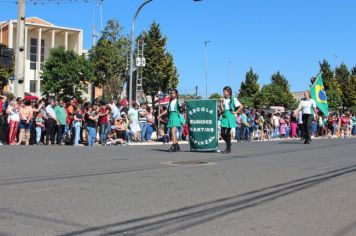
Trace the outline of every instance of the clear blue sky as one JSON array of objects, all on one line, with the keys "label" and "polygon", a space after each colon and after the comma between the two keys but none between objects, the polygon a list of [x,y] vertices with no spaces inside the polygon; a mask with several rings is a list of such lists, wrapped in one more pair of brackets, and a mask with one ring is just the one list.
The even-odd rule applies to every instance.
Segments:
[{"label": "clear blue sky", "polygon": [[[204,58],[204,40],[211,41],[208,48],[209,64],[209,93],[220,92],[222,87],[228,84],[230,79],[234,91],[238,90],[247,70],[251,67],[260,75],[259,83],[264,84],[268,83],[273,72],[280,70],[290,82],[293,91],[307,90],[310,77],[316,75],[318,71],[318,62],[325,58],[333,65],[343,62],[350,67],[356,65],[356,0],[204,0],[200,2],[194,2],[190,0],[155,0],[145,7],[138,18],[136,35],[141,31],[148,28],[152,21],[160,23],[163,32],[168,38],[168,50],[172,52],[180,75],[179,91],[192,93],[195,85],[199,86],[200,95],[205,95]],[[38,5],[28,4],[27,16],[37,16],[58,25],[84,29],[84,42],[85,48],[90,49],[92,41],[91,34],[93,7],[96,12],[95,23],[100,30],[99,7],[93,3],[79,4],[64,3],[59,5],[55,4]],[[113,17],[117,18],[129,34],[132,15],[142,0],[104,0],[103,11],[104,22]],[[0,0],[0,21],[16,17],[17,7],[12,0]]]}]

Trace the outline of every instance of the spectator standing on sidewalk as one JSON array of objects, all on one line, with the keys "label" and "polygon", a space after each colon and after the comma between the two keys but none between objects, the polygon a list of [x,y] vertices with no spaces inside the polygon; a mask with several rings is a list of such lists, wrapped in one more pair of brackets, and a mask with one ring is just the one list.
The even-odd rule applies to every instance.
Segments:
[{"label": "spectator standing on sidewalk", "polygon": [[47,118],[47,119],[45,123],[46,133],[46,145],[54,145],[55,143],[55,126],[59,123],[56,116],[54,109],[55,102],[54,99],[50,98],[48,101],[48,104],[46,108]]},{"label": "spectator standing on sidewalk", "polygon": [[147,104],[143,103],[140,105],[140,109],[138,111],[138,118],[140,129],[140,142],[145,142],[149,140],[146,140],[147,124],[148,117],[147,119],[147,117],[148,113],[146,109],[146,105]]},{"label": "spectator standing on sidewalk", "polygon": [[16,143],[15,141],[19,123],[20,121],[19,109],[17,104],[16,100],[12,100],[7,108],[8,120],[9,126],[8,141],[9,145],[15,145]]},{"label": "spectator standing on sidewalk", "polygon": [[3,141],[5,143],[7,133],[5,128],[7,125],[6,112],[5,105],[7,97],[2,95],[0,95],[0,145],[3,145]]},{"label": "spectator standing on sidewalk", "polygon": [[23,143],[21,142],[24,141],[25,141],[25,145],[29,145],[30,135],[31,128],[32,126],[33,110],[31,105],[31,101],[27,100],[26,100],[21,103],[20,112],[20,122],[19,126],[20,130],[19,139],[19,144]]},{"label": "spectator standing on sidewalk", "polygon": [[353,126],[352,131],[352,135],[355,136],[356,136],[356,114],[354,113],[353,113],[351,118],[352,122],[352,128]]},{"label": "spectator standing on sidewalk", "polygon": [[96,136],[96,130],[98,115],[94,114],[96,113],[92,111],[94,110],[90,104],[86,109],[86,114],[85,112],[84,118],[86,125],[86,126],[88,133],[88,146],[93,146],[95,142]]},{"label": "spectator standing on sidewalk", "polygon": [[147,126],[145,138],[146,141],[151,141],[153,132],[154,131],[154,127],[155,121],[154,116],[152,112],[152,107],[147,107],[147,113],[148,111],[147,118]]},{"label": "spectator standing on sidewalk", "polygon": [[75,107],[74,110],[74,119],[73,123],[74,129],[74,146],[79,146],[80,135],[81,127],[82,127],[83,115],[78,107]]},{"label": "spectator standing on sidewalk", "polygon": [[99,118],[100,136],[100,143],[103,145],[105,145],[107,139],[107,135],[109,131],[109,120],[108,118],[109,110],[106,105],[105,102],[101,101],[100,103]]},{"label": "spectator standing on sidewalk", "polygon": [[54,109],[56,116],[57,119],[59,123],[57,126],[56,130],[57,138],[57,144],[60,145],[62,144],[66,126],[67,114],[65,109],[63,100],[61,100],[57,106]]},{"label": "spectator standing on sidewalk", "polygon": [[139,106],[135,101],[132,106],[128,112],[129,126],[134,135],[133,141],[134,140],[135,142],[139,141],[139,134],[141,130],[140,131],[139,118],[139,114],[138,112]]}]

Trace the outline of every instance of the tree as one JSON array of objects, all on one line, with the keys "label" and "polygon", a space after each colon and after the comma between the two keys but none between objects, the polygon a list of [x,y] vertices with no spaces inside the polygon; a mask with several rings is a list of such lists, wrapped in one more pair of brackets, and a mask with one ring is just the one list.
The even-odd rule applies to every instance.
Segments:
[{"label": "tree", "polygon": [[123,29],[118,21],[114,19],[110,19],[107,23],[102,33],[102,35],[95,46],[90,50],[89,57],[93,64],[95,79],[94,81],[96,86],[100,86],[103,90],[103,95],[104,99],[108,99],[117,98],[121,93],[126,77],[127,61],[127,57],[129,50],[129,38],[123,33]]},{"label": "tree", "polygon": [[324,59],[321,63],[319,61],[320,71],[322,74],[323,81],[325,90],[327,96],[329,109],[335,111],[339,109],[342,105],[342,91],[338,81],[334,78],[334,71],[332,70],[330,65],[327,60]]},{"label": "tree", "polygon": [[326,91],[329,90],[329,84],[333,82],[334,78],[334,74],[333,70],[332,70],[330,65],[327,60],[324,59],[322,62],[319,62],[320,70],[320,71],[322,74],[323,79],[324,87]]},{"label": "tree", "polygon": [[86,60],[84,56],[77,55],[73,50],[66,50],[62,47],[59,48],[55,48],[51,50],[48,59],[43,63],[41,78],[42,78],[41,85],[41,89],[42,95],[46,96],[50,95],[54,95],[59,98],[68,97],[73,97],[77,99],[81,99],[83,90],[84,82],[91,81],[93,75],[92,66],[90,61]]},{"label": "tree", "polygon": [[351,76],[348,87],[349,91],[349,95],[348,93],[350,103],[349,108],[352,112],[356,113],[356,66],[354,66],[351,70]]},{"label": "tree", "polygon": [[290,88],[288,80],[278,71],[278,72],[272,75],[271,79],[271,83],[262,87],[261,92],[260,98],[264,105],[271,106],[283,106],[287,109],[294,109],[297,105],[296,101],[290,91]]},{"label": "tree", "polygon": [[290,86],[288,80],[284,77],[286,76],[282,75],[278,70],[277,73],[273,74],[271,80],[272,84],[276,85],[282,88],[283,90],[288,91],[290,90]]},{"label": "tree", "polygon": [[144,67],[143,74],[144,79],[143,82],[143,88],[146,94],[154,97],[155,94],[157,94],[159,87],[164,91],[177,87],[179,81],[178,77],[178,73],[176,67],[174,63],[173,56],[168,52],[166,48],[167,42],[167,38],[162,35],[159,24],[152,22],[149,32],[143,32],[142,35],[144,39],[144,54],[146,61],[146,67]]},{"label": "tree", "polygon": [[257,73],[254,73],[253,69],[252,68],[246,73],[245,80],[246,81],[241,82],[241,84],[238,96],[239,98],[248,97],[252,98],[253,97],[259,92],[259,86],[258,81],[257,83],[259,77]]},{"label": "tree", "polygon": [[335,77],[340,86],[342,93],[342,106],[344,110],[352,107],[356,105],[356,99],[355,95],[356,91],[354,89],[353,83],[353,79],[351,78],[351,74],[347,66],[343,63],[340,66],[335,69]]},{"label": "tree", "polygon": [[287,109],[292,109],[296,108],[297,104],[296,101],[291,93],[287,91],[287,92],[281,87],[274,83],[272,83],[262,87],[261,92],[262,95],[264,99],[263,103],[267,106],[282,106],[286,108]]},{"label": "tree", "polygon": [[[13,66],[11,67],[2,67],[2,65],[0,65],[0,91],[2,91],[3,90],[5,86],[7,86],[9,81],[8,80],[11,75],[13,75]],[[0,45],[0,50],[4,48],[8,48],[5,45],[1,44]]]},{"label": "tree", "polygon": [[1,68],[0,66],[0,91],[2,91],[5,87],[6,86],[8,85],[8,81],[9,77],[13,74],[13,69],[11,68]]},{"label": "tree", "polygon": [[241,82],[241,84],[239,92],[238,97],[240,101],[245,107],[249,107],[260,108],[262,104],[261,96],[260,91],[260,87],[258,83],[258,78],[259,78],[258,74],[254,72],[252,68],[250,68],[250,70],[246,73],[245,80],[246,81]]},{"label": "tree", "polygon": [[219,99],[223,97],[218,93],[215,93],[211,94],[212,95],[208,98],[210,99],[221,100]]}]

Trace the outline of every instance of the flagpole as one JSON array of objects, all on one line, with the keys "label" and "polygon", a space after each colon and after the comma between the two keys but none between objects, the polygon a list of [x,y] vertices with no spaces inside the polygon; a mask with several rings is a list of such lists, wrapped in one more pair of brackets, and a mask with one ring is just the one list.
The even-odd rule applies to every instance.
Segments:
[{"label": "flagpole", "polygon": [[311,86],[310,88],[312,88],[315,84],[316,83],[318,78],[320,77],[318,76],[322,75],[322,73],[321,71],[317,76],[316,78],[317,78]]}]

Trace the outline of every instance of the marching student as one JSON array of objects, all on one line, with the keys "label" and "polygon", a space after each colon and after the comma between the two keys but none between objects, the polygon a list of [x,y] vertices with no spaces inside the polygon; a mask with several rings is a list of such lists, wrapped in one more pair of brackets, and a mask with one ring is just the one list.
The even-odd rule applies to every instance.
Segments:
[{"label": "marching student", "polygon": [[233,97],[232,94],[232,90],[230,86],[226,86],[223,90],[223,96],[225,97],[220,99],[220,108],[222,112],[221,125],[221,136],[223,140],[224,140],[226,144],[226,149],[222,152],[225,153],[230,153],[231,151],[231,129],[237,127],[235,115],[241,112],[243,108],[243,106],[238,100],[238,99]]},{"label": "marching student", "polygon": [[178,144],[177,134],[177,130],[181,125],[181,120],[179,115],[181,109],[178,98],[179,100],[178,90],[175,89],[171,91],[171,99],[169,103],[168,110],[163,111],[158,117],[161,121],[161,117],[167,114],[168,112],[168,121],[167,128],[169,128],[171,132],[171,136],[173,143],[172,147],[169,150],[169,152],[179,152],[180,148]]},{"label": "marching student", "polygon": [[300,110],[302,112],[303,130],[304,137],[305,141],[304,144],[310,144],[311,142],[311,126],[313,118],[313,116],[312,112],[314,112],[314,115],[317,116],[316,102],[312,99],[310,97],[310,92],[305,90],[304,95],[304,99],[300,101],[300,103],[298,107],[294,112],[294,116],[297,117]]}]

